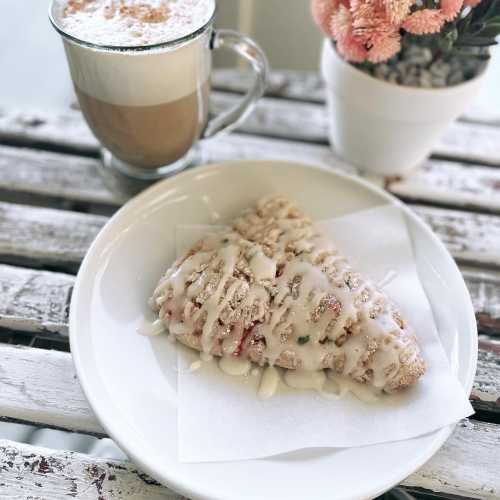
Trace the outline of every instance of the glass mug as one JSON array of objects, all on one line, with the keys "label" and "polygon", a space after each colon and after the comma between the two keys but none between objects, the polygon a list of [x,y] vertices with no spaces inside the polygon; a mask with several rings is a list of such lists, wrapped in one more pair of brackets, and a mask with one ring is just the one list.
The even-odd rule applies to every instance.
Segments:
[{"label": "glass mug", "polygon": [[[152,180],[178,172],[193,163],[199,141],[233,129],[249,115],[264,92],[268,67],[265,54],[254,41],[234,31],[214,29],[215,3],[213,15],[201,28],[180,38],[159,44],[136,46],[112,46],[86,42],[66,32],[59,21],[59,13],[65,2],[53,0],[49,12],[49,19],[62,38],[73,82],[81,110],[88,124],[102,146],[102,157],[105,168],[120,172],[129,178],[143,181]],[[228,48],[249,62],[255,74],[253,86],[237,104],[210,120],[208,114],[212,49]]]}]

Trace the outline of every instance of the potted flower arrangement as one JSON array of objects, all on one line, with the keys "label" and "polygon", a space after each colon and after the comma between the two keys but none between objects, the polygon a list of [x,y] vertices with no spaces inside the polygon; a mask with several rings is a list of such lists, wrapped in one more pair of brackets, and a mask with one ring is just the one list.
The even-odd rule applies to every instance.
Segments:
[{"label": "potted flower arrangement", "polygon": [[321,70],[326,86],[331,147],[347,160],[364,170],[387,175],[405,172],[417,166],[429,153],[433,145],[450,123],[460,115],[477,92],[483,78],[489,57],[489,47],[496,43],[495,38],[500,32],[500,0],[311,0],[313,19],[326,35],[321,57]]}]

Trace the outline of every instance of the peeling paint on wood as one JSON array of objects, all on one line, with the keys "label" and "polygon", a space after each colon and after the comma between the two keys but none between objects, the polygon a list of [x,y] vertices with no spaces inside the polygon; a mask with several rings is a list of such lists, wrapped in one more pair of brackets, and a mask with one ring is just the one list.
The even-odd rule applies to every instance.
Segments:
[{"label": "peeling paint on wood", "polygon": [[184,498],[163,486],[128,462],[95,458],[72,452],[50,450],[0,439],[0,478],[2,499],[55,500],[73,498],[80,500],[180,500]]},{"label": "peeling paint on wood", "polygon": [[47,425],[70,430],[104,435],[105,432],[94,415],[78,383],[71,357],[69,353],[40,349],[20,347],[0,344],[0,415],[15,420],[29,422],[39,425]]},{"label": "peeling paint on wood", "polygon": [[[498,499],[500,495],[500,456],[498,452],[500,445],[500,426],[493,424],[470,420],[464,420],[458,425],[453,434],[436,455],[432,458],[418,471],[405,480],[403,484],[407,486],[419,487],[429,490],[461,496],[482,499]],[[469,438],[474,435],[472,442]]]},{"label": "peeling paint on wood", "polygon": [[15,330],[44,333],[48,332],[55,333],[67,334],[69,305],[75,277],[69,275],[18,268],[0,264],[0,327]]},{"label": "peeling paint on wood", "polygon": [[414,210],[434,231],[444,243],[454,258],[464,263],[489,265],[500,269],[500,216],[481,214],[455,210],[411,205]]}]

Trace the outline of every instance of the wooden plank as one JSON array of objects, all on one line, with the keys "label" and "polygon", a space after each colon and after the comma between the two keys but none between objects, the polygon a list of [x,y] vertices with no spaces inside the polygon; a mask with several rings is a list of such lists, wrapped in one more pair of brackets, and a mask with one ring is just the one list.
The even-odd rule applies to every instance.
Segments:
[{"label": "wooden plank", "polygon": [[106,434],[91,410],[77,380],[70,353],[49,350],[20,347],[0,344],[0,416],[11,420],[27,422],[95,434]]},{"label": "wooden plank", "polygon": [[[100,176],[98,160],[57,153],[49,153],[26,149],[0,146],[0,191],[5,199],[6,192],[14,200],[19,198],[19,194],[44,196],[60,200],[94,206],[98,204],[109,206],[108,213],[116,206],[121,205],[121,197],[108,190]],[[404,200],[446,205],[461,208],[473,208],[500,214],[500,169],[429,159],[422,168],[406,179],[391,179],[385,184],[389,191]],[[230,135],[204,142],[202,146],[202,163],[218,162],[231,159],[270,159],[299,161],[349,171],[349,167],[337,159],[328,147],[238,134]]]},{"label": "wooden plank", "polygon": [[500,268],[500,216],[480,214],[462,211],[430,207],[410,205],[419,216],[423,218],[440,238],[454,257],[462,263],[467,263],[488,265]]},{"label": "wooden plank", "polygon": [[500,333],[500,273],[486,270],[478,270],[473,268],[461,267],[461,271],[469,291],[476,315],[479,329],[484,332]]},{"label": "wooden plank", "polygon": [[131,500],[181,500],[183,497],[161,485],[146,475],[129,462],[98,458],[72,452],[52,450],[0,439],[0,489],[4,499],[59,500],[70,498],[81,500],[106,500],[110,499]]},{"label": "wooden plank", "polygon": [[67,335],[69,303],[74,282],[74,276],[57,273],[31,270],[4,265],[0,265],[0,327],[8,329],[41,333],[52,332]]},{"label": "wooden plank", "polygon": [[107,217],[51,209],[30,207],[7,203],[0,203],[0,256],[5,260],[17,262],[28,262],[34,265],[46,265],[76,270],[91,242],[107,220]]},{"label": "wooden plank", "polygon": [[[324,84],[319,72],[281,70],[273,70],[270,74],[266,96],[306,102],[324,103],[326,99]],[[212,77],[212,85],[215,90],[237,93],[243,93],[251,86],[254,76],[252,71],[228,69],[220,69],[213,72]],[[483,105],[473,104],[464,114],[462,118],[467,121],[498,126],[500,122],[500,111],[496,109],[484,109]]]},{"label": "wooden plank", "polygon": [[[70,354],[65,352],[0,344],[0,416],[5,419],[23,421],[69,429],[89,433],[104,433],[87,403],[76,378]],[[482,340],[484,346],[491,350],[481,349],[478,361],[478,377],[473,386],[472,401],[483,403],[492,411],[498,411],[500,406],[500,352],[496,352],[490,341]]]},{"label": "wooden plank", "polygon": [[422,167],[406,178],[389,179],[386,186],[389,191],[402,199],[474,209],[496,213],[500,213],[500,169],[432,159],[425,162]]},{"label": "wooden plank", "polygon": [[60,150],[72,150],[96,155],[97,149],[97,143],[83,119],[79,111],[73,110],[52,112],[45,110],[34,110],[30,112],[4,109],[0,109],[0,142],[32,146],[45,145]]},{"label": "wooden plank", "polygon": [[[92,457],[72,452],[58,451],[2,440],[0,444],[0,488],[10,498],[30,498],[34,500],[50,499],[55,500],[66,498],[70,495],[82,500],[117,498],[125,500],[170,500],[182,498],[159,484],[127,462]],[[500,443],[500,426],[483,422],[465,421],[459,424],[451,437],[437,453],[419,470],[407,478],[402,484],[405,486],[423,488],[431,491],[471,498],[496,499],[500,493],[500,481],[498,473],[500,463],[497,451]]]},{"label": "wooden plank", "polygon": [[3,193],[26,193],[30,195],[46,196],[74,201],[82,201],[90,203],[117,204],[117,198],[108,190],[99,174],[100,164],[99,160],[77,156],[29,149],[0,146],[0,188]]}]

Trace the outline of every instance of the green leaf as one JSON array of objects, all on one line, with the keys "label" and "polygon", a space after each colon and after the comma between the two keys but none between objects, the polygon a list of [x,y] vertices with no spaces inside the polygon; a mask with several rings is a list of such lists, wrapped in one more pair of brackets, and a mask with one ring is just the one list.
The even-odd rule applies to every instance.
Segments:
[{"label": "green leaf", "polygon": [[303,345],[310,341],[310,336],[308,335],[304,336],[299,336],[297,340],[297,342],[299,345]]},{"label": "green leaf", "polygon": [[488,23],[479,33],[482,37],[492,38],[495,39],[499,34],[500,36],[500,22],[498,23],[491,23],[493,24]]}]

